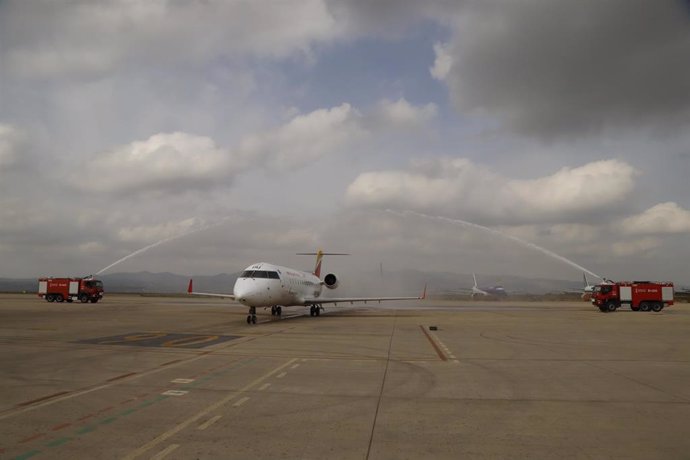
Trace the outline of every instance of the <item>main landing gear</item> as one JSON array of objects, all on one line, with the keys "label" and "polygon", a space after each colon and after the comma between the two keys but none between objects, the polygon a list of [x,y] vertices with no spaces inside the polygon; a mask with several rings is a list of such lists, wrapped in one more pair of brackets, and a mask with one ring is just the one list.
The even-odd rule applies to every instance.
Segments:
[{"label": "main landing gear", "polygon": [[320,315],[320,311],[324,309],[323,308],[321,304],[315,304],[317,305],[312,305],[310,308],[310,316],[318,316]]},{"label": "main landing gear", "polygon": [[282,307],[280,306],[272,306],[271,309],[271,315],[274,316],[279,316],[279,318],[282,314]]},{"label": "main landing gear", "polygon": [[256,324],[256,308],[254,307],[249,307],[249,313],[246,320],[247,322],[247,324]]}]

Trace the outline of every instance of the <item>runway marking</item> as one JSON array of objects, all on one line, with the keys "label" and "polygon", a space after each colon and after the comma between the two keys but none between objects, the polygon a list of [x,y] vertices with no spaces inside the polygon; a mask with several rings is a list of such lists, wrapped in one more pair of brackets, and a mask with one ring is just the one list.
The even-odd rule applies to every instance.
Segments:
[{"label": "runway marking", "polygon": [[160,460],[181,446],[178,444],[172,444],[157,454],[151,457],[151,460]]},{"label": "runway marking", "polygon": [[171,383],[186,384],[188,384],[194,382],[195,379],[178,378],[171,381]]},{"label": "runway marking", "polygon": [[19,440],[19,444],[22,444],[27,443],[40,438],[44,436],[44,434],[43,433],[39,433],[37,434],[36,434],[27,438],[23,439],[20,442]]},{"label": "runway marking", "polygon": [[[42,407],[70,399],[113,386],[119,384],[122,380],[117,380],[83,390],[71,392],[67,391],[58,393],[30,401],[18,404],[16,408],[23,407],[20,409],[12,410],[0,415],[0,420],[24,413]],[[153,374],[164,370],[163,365],[159,367],[127,377],[134,379]],[[166,365],[177,363],[189,363],[206,357],[206,355],[199,355],[186,359],[175,360],[165,364]]]},{"label": "runway marking", "polygon": [[271,383],[266,383],[262,385],[258,390],[258,391],[262,391],[266,389],[271,386]]},{"label": "runway marking", "polygon": [[294,364],[294,365],[290,367],[290,369],[294,369],[298,367],[299,367],[299,363],[298,363]]},{"label": "runway marking", "polygon": [[[133,413],[160,401],[167,400],[170,396],[160,395],[152,399],[145,401],[134,407],[115,414],[111,417],[97,421],[89,425],[77,429],[73,432],[72,437],[64,438],[60,438],[60,443],[65,443],[70,440],[73,440],[79,436],[95,431],[99,426],[111,424],[120,418]],[[229,365],[225,364],[227,367],[224,371],[218,372],[216,376],[220,376],[234,369],[248,364],[254,360],[254,358],[246,360],[239,360],[235,361]],[[81,421],[91,418],[113,409],[114,406],[109,406],[96,412],[83,416],[78,420]],[[17,458],[28,458],[43,452],[39,449],[26,452]],[[38,433],[33,436],[24,440],[26,443],[40,438],[46,435],[46,433]],[[143,393],[132,399],[126,401],[133,401],[149,395],[151,393]],[[49,448],[53,447],[53,440],[44,446]],[[222,366],[217,366],[205,372],[211,372]],[[153,391],[159,391],[166,388],[162,387]],[[200,383],[201,381],[189,386],[192,387]],[[211,375],[202,380],[212,378]],[[21,445],[21,442],[16,443]]]},{"label": "runway marking", "polygon": [[109,382],[118,380],[135,375],[138,373],[136,372],[130,372],[132,373],[125,374],[112,378],[106,380],[106,382]]},{"label": "runway marking", "polygon": [[188,391],[178,390],[170,390],[163,392],[162,395],[171,396],[182,396],[188,393]]},{"label": "runway marking", "polygon": [[296,357],[277,367],[238,390],[196,414],[155,438],[151,441],[125,456],[123,460],[131,460],[141,455],[187,427],[191,424],[194,423],[211,412],[216,410],[246,391],[255,386],[296,361]]},{"label": "runway marking", "polygon": [[251,398],[249,397],[244,397],[242,398],[233,404],[233,407],[238,407],[242,405]]},{"label": "runway marking", "polygon": [[286,372],[282,372],[281,374],[277,375],[277,378],[281,378],[286,377],[284,376],[288,373]]},{"label": "runway marking", "polygon": [[72,425],[71,421],[60,425],[54,426],[55,427],[51,428],[51,431],[58,431]]},{"label": "runway marking", "polygon": [[198,430],[204,430],[206,429],[217,421],[223,416],[219,415],[216,415],[218,416],[215,416],[198,426]]},{"label": "runway marking", "polygon": [[420,327],[423,332],[442,361],[447,361],[448,358],[445,356],[435,341],[432,337],[421,324]]},{"label": "runway marking", "polygon": [[[15,407],[22,407],[27,406],[32,404],[50,399],[62,395],[69,393],[68,391],[63,391],[39,398],[17,404],[16,405]],[[1,416],[0,419],[2,418]]]}]

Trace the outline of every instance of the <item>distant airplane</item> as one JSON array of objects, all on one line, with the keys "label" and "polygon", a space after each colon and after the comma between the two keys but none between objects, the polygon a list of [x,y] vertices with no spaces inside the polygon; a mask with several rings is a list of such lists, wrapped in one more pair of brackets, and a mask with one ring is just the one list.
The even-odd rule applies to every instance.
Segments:
[{"label": "distant airplane", "polygon": [[194,292],[191,278],[188,287],[188,294],[228,298],[235,300],[250,308],[246,320],[248,324],[256,324],[256,307],[271,308],[271,314],[275,316],[282,316],[282,306],[310,306],[310,316],[319,316],[324,304],[329,303],[335,304],[349,302],[387,301],[424,299],[426,294],[426,285],[421,296],[417,297],[357,297],[325,298],[321,297],[323,287],[330,289],[336,289],[339,283],[336,275],[329,273],[322,280],[320,276],[322,259],[324,255],[348,255],[339,253],[327,253],[319,250],[315,253],[301,253],[297,255],[316,255],[316,263],[313,273],[263,262],[253,264],[246,268],[236,281],[233,290],[233,294],[223,294]]},{"label": "distant airplane", "polygon": [[473,273],[474,284],[472,288],[471,293],[472,299],[478,296],[493,297],[506,297],[508,294],[503,287],[499,285],[493,286],[483,287],[479,288],[477,281],[476,274]]}]

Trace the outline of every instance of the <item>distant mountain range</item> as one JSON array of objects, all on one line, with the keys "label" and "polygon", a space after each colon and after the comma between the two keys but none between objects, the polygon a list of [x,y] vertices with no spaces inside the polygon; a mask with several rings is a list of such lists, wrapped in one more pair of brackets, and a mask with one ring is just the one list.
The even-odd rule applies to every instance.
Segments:
[{"label": "distant mountain range", "polygon": [[[421,293],[422,288],[426,283],[429,295],[448,296],[459,296],[463,290],[471,287],[473,283],[471,274],[459,274],[444,272],[425,272],[414,270],[388,271],[383,274],[376,272],[362,272],[353,277],[341,276],[341,286],[338,290],[340,295],[415,295]],[[129,293],[185,293],[190,277],[167,272],[160,273],[138,272],[108,274],[97,277],[103,281],[106,292]],[[577,290],[582,288],[582,282],[571,280],[541,279],[527,278],[508,275],[500,276],[478,275],[479,285],[484,286],[501,284],[509,293],[539,295],[549,293],[558,293],[569,290]],[[211,276],[193,276],[195,291],[230,293],[239,273],[229,274],[224,273]],[[37,279],[20,279],[0,278],[0,292],[35,292],[37,288]]]}]

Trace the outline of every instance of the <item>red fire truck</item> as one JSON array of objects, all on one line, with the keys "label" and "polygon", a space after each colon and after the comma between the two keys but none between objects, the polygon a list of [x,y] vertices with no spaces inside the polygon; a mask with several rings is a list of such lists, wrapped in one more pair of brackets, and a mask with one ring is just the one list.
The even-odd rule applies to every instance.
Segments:
[{"label": "red fire truck", "polygon": [[659,312],[664,308],[673,305],[674,301],[674,284],[669,282],[632,281],[634,282],[608,282],[595,286],[592,296],[591,302],[595,305],[603,312],[612,312],[622,306],[628,306],[634,311],[652,311]]},{"label": "red fire truck", "polygon": [[82,278],[39,278],[38,296],[49,302],[58,302],[78,300],[84,303],[90,302],[95,303],[103,297],[103,285],[101,281],[90,276]]}]

